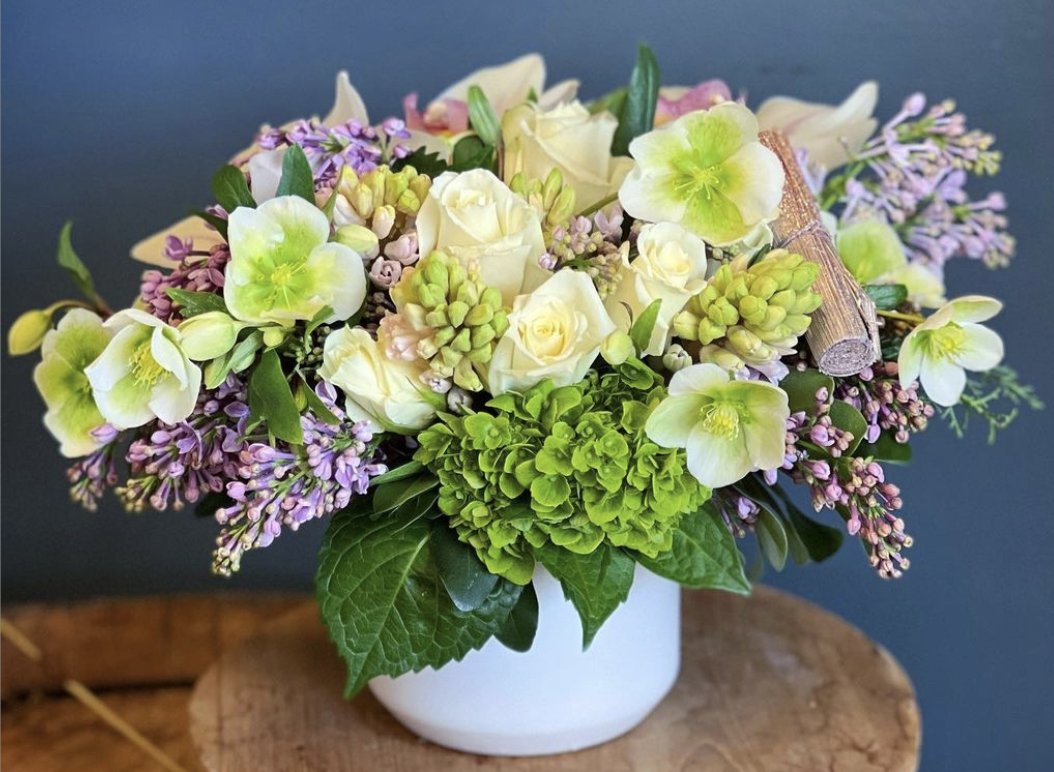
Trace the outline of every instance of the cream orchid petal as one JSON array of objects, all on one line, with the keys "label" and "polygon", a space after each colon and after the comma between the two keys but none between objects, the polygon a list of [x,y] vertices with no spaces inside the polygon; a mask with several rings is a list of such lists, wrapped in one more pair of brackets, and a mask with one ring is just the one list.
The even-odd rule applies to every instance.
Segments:
[{"label": "cream orchid petal", "polygon": [[369,125],[369,121],[367,109],[361,96],[351,83],[348,72],[341,70],[336,76],[335,99],[333,107],[322,122],[324,126],[331,127],[354,120],[358,121],[364,125]]}]

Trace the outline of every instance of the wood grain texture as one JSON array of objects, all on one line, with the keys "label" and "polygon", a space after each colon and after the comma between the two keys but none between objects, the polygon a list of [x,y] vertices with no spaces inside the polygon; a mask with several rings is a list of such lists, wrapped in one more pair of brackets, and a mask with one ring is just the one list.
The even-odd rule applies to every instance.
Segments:
[{"label": "wood grain texture", "polygon": [[3,667],[0,679],[0,694],[4,699],[32,690],[57,691],[66,677],[72,677],[93,688],[115,688],[192,683],[226,647],[255,632],[263,625],[303,603],[303,595],[245,593],[235,594],[107,599],[59,605],[30,604],[3,610],[6,618],[42,649],[45,665],[41,668],[25,658],[5,639],[0,646]]},{"label": "wood grain texture", "polygon": [[456,753],[419,740],[390,717],[367,692],[347,703],[340,696],[345,673],[311,604],[273,624],[252,645],[227,652],[199,681],[190,705],[191,732],[209,772],[320,772],[324,770],[414,772],[478,772],[483,769],[499,772],[808,772],[910,772],[917,768],[920,733],[919,716],[911,684],[895,660],[853,627],[808,603],[760,586],[750,599],[717,592],[690,593],[684,596],[684,654],[681,678],[671,694],[645,723],[624,737],[598,748],[566,755],[528,759],[492,758]]},{"label": "wood grain texture", "polygon": [[779,217],[771,225],[776,244],[817,263],[821,269],[816,288],[824,303],[812,316],[812,321],[805,337],[819,369],[824,373],[835,376],[854,375],[877,359],[880,351],[877,316],[874,304],[845,267],[837,253],[830,234],[822,224],[818,207],[806,184],[793,150],[783,135],[778,132],[762,131],[759,140],[780,158],[785,170],[785,182]]}]

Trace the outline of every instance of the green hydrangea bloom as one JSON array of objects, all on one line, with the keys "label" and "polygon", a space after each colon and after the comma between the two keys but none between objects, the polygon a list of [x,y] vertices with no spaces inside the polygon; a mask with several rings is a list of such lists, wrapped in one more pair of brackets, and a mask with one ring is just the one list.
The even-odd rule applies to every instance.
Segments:
[{"label": "green hydrangea bloom", "polygon": [[697,341],[704,346],[715,344],[725,347],[743,361],[755,367],[765,367],[794,349],[798,338],[809,328],[812,313],[820,306],[821,296],[812,289],[820,271],[817,265],[783,249],[776,249],[752,264],[747,256],[737,258],[721,266],[702,291],[691,299],[684,310],[674,320],[673,327],[676,335],[685,340]]},{"label": "green hydrangea bloom", "polygon": [[683,515],[700,507],[711,493],[687,472],[685,450],[664,448],[649,439],[644,431],[649,414],[667,395],[660,377],[637,359],[630,359],[613,372],[600,375],[594,370],[580,383],[557,388],[546,380],[522,394],[509,392],[486,403],[492,411],[462,416],[442,415],[440,422],[421,433],[416,459],[430,468],[440,479],[439,508],[449,517],[461,540],[473,546],[490,571],[523,585],[530,581],[534,568],[533,548],[550,543],[580,554],[592,553],[602,542],[632,549],[652,557],[672,547],[672,536]]}]

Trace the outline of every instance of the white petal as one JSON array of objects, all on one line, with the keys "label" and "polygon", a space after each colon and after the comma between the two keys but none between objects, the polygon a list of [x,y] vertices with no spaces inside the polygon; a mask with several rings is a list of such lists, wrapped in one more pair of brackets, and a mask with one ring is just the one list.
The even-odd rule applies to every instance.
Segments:
[{"label": "white petal", "polygon": [[[297,240],[317,244],[325,243],[329,237],[330,229],[327,217],[316,205],[297,196],[290,195],[270,199],[259,206],[255,211],[276,223],[287,233],[295,232]],[[227,233],[234,227],[232,222]],[[232,213],[231,220],[235,219]],[[243,208],[235,211],[240,212]]]},{"label": "white petal", "polygon": [[648,437],[659,446],[670,448],[681,448],[685,447],[692,430],[699,421],[700,411],[706,402],[706,398],[701,395],[690,394],[678,396],[669,396],[659,404],[648,418],[645,429]]},{"label": "white petal", "polygon": [[174,378],[163,378],[152,391],[149,407],[159,419],[167,423],[176,424],[186,419],[193,412],[199,393],[201,382],[201,371],[198,365],[188,364],[185,374],[185,385],[181,384]]},{"label": "white petal", "polygon": [[729,485],[741,479],[752,470],[752,464],[743,439],[725,440],[708,433],[700,426],[696,426],[689,438],[687,446],[687,465],[690,472],[699,482],[711,488],[717,488]]},{"label": "white petal", "polygon": [[951,406],[958,403],[965,387],[966,379],[965,370],[960,366],[947,360],[927,356],[923,358],[920,379],[923,388],[927,396],[936,403],[943,406]]},{"label": "white petal", "polygon": [[469,88],[474,85],[479,87],[487,97],[499,118],[507,110],[526,100],[532,89],[536,94],[542,92],[545,79],[545,62],[539,54],[531,53],[500,65],[479,69],[447,88],[438,96],[436,100],[453,99],[467,102]]},{"label": "white petal", "polygon": [[368,112],[361,96],[351,83],[348,71],[341,71],[337,74],[334,106],[322,122],[324,126],[330,127],[356,120],[365,125],[369,126]]},{"label": "white petal", "polygon": [[675,373],[671,380],[669,388],[669,394],[674,396],[686,394],[705,393],[711,389],[729,383],[730,379],[728,373],[722,368],[715,364],[707,363],[694,365],[684,368]]},{"label": "white petal", "polygon": [[256,202],[260,204],[275,197],[281,179],[282,167],[286,146],[259,152],[249,159],[247,166],[251,183],[251,191]]},{"label": "white petal", "polygon": [[966,333],[963,350],[956,357],[956,364],[966,369],[981,372],[989,370],[995,367],[1002,361],[1004,354],[1004,346],[1001,337],[994,331],[979,324],[967,322],[960,325]]},{"label": "white petal", "polygon": [[116,334],[96,360],[86,367],[84,372],[94,390],[108,391],[113,388],[117,383],[131,371],[131,359],[136,347],[142,338],[140,332],[133,327],[127,327]]},{"label": "white petal", "polygon": [[156,328],[151,338],[151,354],[157,363],[165,370],[173,375],[184,388],[187,384],[186,375],[186,360],[181,350],[165,335],[165,331],[160,328]]},{"label": "white petal", "polygon": [[581,82],[576,79],[569,79],[560,82],[547,89],[538,97],[538,106],[544,110],[550,109],[560,104],[574,100],[577,94]]},{"label": "white petal", "polygon": [[737,205],[745,224],[752,225],[772,216],[778,208],[784,187],[784,170],[781,161],[772,151],[757,142],[752,142],[745,145],[724,163],[727,168],[737,170],[730,185],[722,192]]},{"label": "white petal", "polygon": [[912,331],[902,343],[898,359],[899,380],[902,388],[907,388],[918,379],[921,370],[923,358],[922,348],[918,341],[916,333]]},{"label": "white petal", "polygon": [[314,249],[308,259],[309,270],[320,271],[324,274],[331,295],[326,299],[326,304],[333,308],[333,315],[325,321],[330,323],[347,319],[357,312],[362,306],[366,293],[366,276],[361,257],[352,249],[344,245],[335,242],[324,244]]},{"label": "white petal", "polygon": [[1003,305],[1000,301],[990,297],[977,295],[970,295],[953,299],[947,306],[951,308],[952,320],[959,323],[968,322],[974,323],[987,321],[997,315],[1002,309]]},{"label": "white petal", "polygon": [[664,175],[645,176],[638,163],[629,173],[619,189],[618,196],[622,208],[633,217],[649,222],[671,221],[678,222],[683,218],[686,206],[685,202],[676,197],[671,177]]}]

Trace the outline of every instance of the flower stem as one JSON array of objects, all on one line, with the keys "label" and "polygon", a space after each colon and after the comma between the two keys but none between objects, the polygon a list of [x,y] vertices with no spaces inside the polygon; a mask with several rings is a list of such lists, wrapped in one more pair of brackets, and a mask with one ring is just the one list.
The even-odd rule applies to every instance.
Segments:
[{"label": "flower stem", "polygon": [[591,205],[581,212],[576,216],[583,216],[587,217],[597,212],[618,200],[618,193],[615,192]]},{"label": "flower stem", "polygon": [[925,317],[921,315],[889,311],[878,310],[876,313],[879,315],[887,318],[919,324],[925,321]]}]

